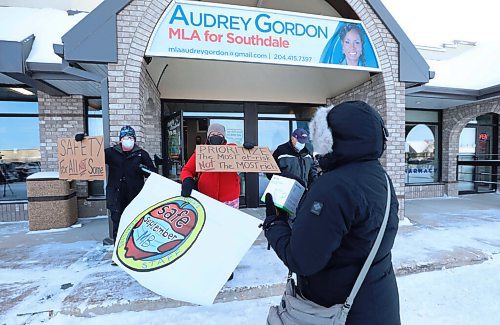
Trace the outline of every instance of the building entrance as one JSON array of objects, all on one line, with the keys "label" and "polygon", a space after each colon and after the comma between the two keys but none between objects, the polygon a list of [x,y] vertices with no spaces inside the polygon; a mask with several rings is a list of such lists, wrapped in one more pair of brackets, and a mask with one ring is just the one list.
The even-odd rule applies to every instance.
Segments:
[{"label": "building entrance", "polygon": [[459,143],[459,154],[457,158],[457,175],[459,183],[459,194],[481,193],[497,191],[499,181],[498,172],[500,165],[500,158],[498,154],[498,114],[486,114],[480,116],[468,123],[461,133]]},{"label": "building entrance", "polygon": [[[194,152],[197,144],[205,144],[208,126],[213,123],[225,125],[227,142],[242,146],[244,142],[248,141],[260,146],[267,146],[272,152],[279,145],[288,141],[294,129],[300,127],[308,130],[308,123],[317,105],[307,104],[285,104],[237,102],[164,101],[162,105],[162,134],[163,142],[162,151],[165,161],[163,175],[180,183],[180,173],[184,165]],[[241,185],[240,206],[255,207],[261,205],[260,198],[268,182],[267,176],[262,173],[240,173]],[[313,146],[307,144],[312,152]]]}]

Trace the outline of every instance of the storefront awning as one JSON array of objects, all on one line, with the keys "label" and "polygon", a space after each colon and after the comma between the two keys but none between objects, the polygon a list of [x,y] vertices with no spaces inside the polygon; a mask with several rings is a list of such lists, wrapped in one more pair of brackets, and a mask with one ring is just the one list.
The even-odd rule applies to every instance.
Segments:
[{"label": "storefront awning", "polygon": [[[9,89],[14,85],[25,85],[52,95],[58,96],[75,94],[87,96],[100,96],[99,80],[107,76],[107,72],[102,75],[97,75],[71,66],[54,52],[54,44],[62,43],[61,36],[87,15],[83,13],[71,14],[63,10],[6,7],[0,7],[0,82],[1,86],[0,98],[16,98]],[[27,99],[19,95],[17,99]]]}]

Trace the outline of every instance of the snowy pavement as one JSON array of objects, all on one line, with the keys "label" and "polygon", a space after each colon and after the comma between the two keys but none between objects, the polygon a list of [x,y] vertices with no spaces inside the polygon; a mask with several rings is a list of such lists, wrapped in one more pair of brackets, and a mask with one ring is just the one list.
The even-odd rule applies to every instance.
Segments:
[{"label": "snowy pavement", "polygon": [[[152,324],[191,324],[199,320],[206,324],[251,324],[264,323],[268,307],[279,300],[286,277],[286,269],[272,251],[268,251],[266,242],[262,234],[242,260],[235,272],[235,278],[222,289],[212,307],[193,306],[159,296],[144,288],[120,269],[110,265],[111,248],[102,246],[101,241],[108,231],[106,218],[79,219],[82,226],[55,231],[28,232],[28,222],[0,223],[0,324],[39,324],[50,320],[50,324],[95,324],[117,319],[124,324],[135,324],[140,319]],[[498,267],[500,263],[500,194],[490,194],[477,197],[469,196],[458,199],[407,200],[407,210],[411,223],[406,220],[401,224],[393,251],[393,260],[398,278],[403,324],[456,324],[477,323],[478,318],[483,325],[500,323],[499,303],[500,293]],[[441,269],[477,263],[482,264],[451,269]],[[90,319],[76,316],[95,316]],[[440,271],[413,274],[432,270]]]}]

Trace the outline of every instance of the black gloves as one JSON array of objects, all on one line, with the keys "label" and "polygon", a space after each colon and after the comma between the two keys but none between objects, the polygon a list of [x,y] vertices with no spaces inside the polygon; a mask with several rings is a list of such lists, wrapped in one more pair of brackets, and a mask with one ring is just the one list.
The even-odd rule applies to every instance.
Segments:
[{"label": "black gloves", "polygon": [[75,135],[75,141],[77,141],[78,142],[83,140],[85,136],[85,134],[83,133],[79,133]]},{"label": "black gloves", "polygon": [[266,217],[275,216],[277,216],[277,213],[276,208],[273,201],[272,195],[269,193],[267,193],[265,197],[266,211]]},{"label": "black gloves", "polygon": [[256,145],[250,142],[245,142],[244,144],[243,142],[243,147],[246,149],[253,149],[255,146]]},{"label": "black gloves", "polygon": [[191,177],[188,177],[184,179],[182,183],[181,196],[186,197],[187,197],[191,196],[192,190],[195,188],[196,184],[195,180]]},{"label": "black gloves", "polygon": [[156,154],[154,154],[154,163],[157,168],[159,167],[157,166],[163,165],[163,158],[162,158]]},{"label": "black gloves", "polygon": [[267,193],[265,198],[266,210],[266,218],[263,224],[261,225],[265,232],[267,230],[277,222],[287,222],[288,218],[288,213],[281,209],[276,207],[273,201],[271,193]]}]

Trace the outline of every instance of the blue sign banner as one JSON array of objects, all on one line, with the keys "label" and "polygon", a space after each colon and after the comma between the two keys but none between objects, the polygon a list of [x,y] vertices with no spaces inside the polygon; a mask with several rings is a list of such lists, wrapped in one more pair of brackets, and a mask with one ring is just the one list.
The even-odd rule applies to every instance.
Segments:
[{"label": "blue sign banner", "polygon": [[152,56],[205,59],[322,67],[357,70],[363,70],[376,72],[381,71],[377,55],[362,22],[353,20],[260,8],[229,5],[224,4],[178,0],[171,2],[158,23],[148,45],[146,56]]}]

